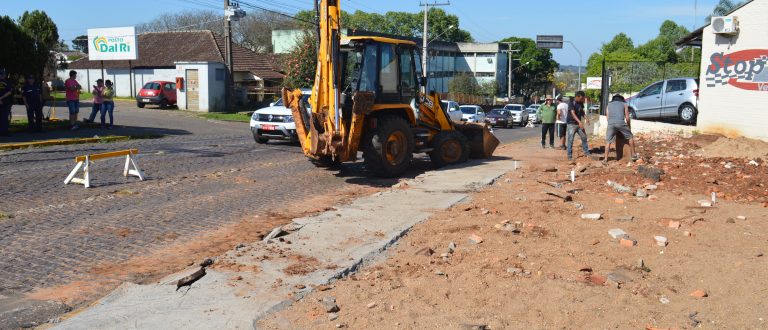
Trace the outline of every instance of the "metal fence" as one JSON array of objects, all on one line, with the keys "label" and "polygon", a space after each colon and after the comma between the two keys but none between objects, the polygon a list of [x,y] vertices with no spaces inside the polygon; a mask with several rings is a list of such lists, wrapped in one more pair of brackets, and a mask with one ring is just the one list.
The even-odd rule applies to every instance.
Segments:
[{"label": "metal fence", "polygon": [[625,97],[630,105],[632,116],[642,120],[657,121],[680,124],[695,125],[695,119],[698,112],[698,83],[700,68],[700,62],[663,63],[648,61],[615,61],[605,60],[603,64],[603,83],[602,90],[594,90],[601,94],[593,96],[602,98],[601,115],[607,104],[614,95],[619,94]]}]

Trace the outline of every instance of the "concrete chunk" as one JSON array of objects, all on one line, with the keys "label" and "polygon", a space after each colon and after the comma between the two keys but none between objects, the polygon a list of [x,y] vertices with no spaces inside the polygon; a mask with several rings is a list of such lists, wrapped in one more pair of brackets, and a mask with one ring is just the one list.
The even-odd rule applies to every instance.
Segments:
[{"label": "concrete chunk", "polygon": [[612,229],[608,231],[608,234],[614,239],[622,238],[627,236],[627,233],[621,229],[615,228],[617,229]]},{"label": "concrete chunk", "polygon": [[594,213],[596,214],[583,214],[581,215],[581,219],[592,220],[600,220],[602,217],[602,215],[598,213]]}]

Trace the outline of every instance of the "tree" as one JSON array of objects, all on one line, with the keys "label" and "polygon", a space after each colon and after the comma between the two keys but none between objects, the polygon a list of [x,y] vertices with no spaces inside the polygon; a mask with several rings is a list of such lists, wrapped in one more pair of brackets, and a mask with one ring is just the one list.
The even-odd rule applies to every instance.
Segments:
[{"label": "tree", "polygon": [[247,16],[235,24],[233,24],[233,39],[243,46],[260,53],[272,53],[272,30],[281,29],[292,29],[298,26],[294,20],[284,16],[270,12],[260,11],[249,12]]},{"label": "tree", "polygon": [[[421,38],[423,34],[423,13],[395,12],[388,12],[384,14],[369,13],[358,10],[351,14],[345,11],[341,12],[341,28],[356,30],[356,29],[415,38]],[[431,8],[428,13],[429,25],[428,39],[432,40],[438,37],[443,40],[454,42],[471,42],[473,38],[469,32],[459,28],[459,18],[455,15],[448,14],[441,8]],[[303,28],[312,29],[315,27],[305,22],[316,22],[315,11],[300,11],[295,16],[304,23]]]},{"label": "tree", "polygon": [[25,11],[18,20],[19,27],[25,33],[34,41],[34,52],[33,61],[34,65],[29,71],[39,76],[43,74],[46,68],[55,70],[56,63],[56,59],[51,56],[51,51],[57,48],[59,41],[59,36],[57,26],[49,16],[43,11],[36,10],[31,12]]},{"label": "tree", "polygon": [[88,39],[87,35],[80,35],[71,41],[74,50],[75,50],[88,54]]},{"label": "tree", "polygon": [[614,37],[609,43],[603,44],[601,49],[603,54],[607,54],[619,51],[629,51],[635,48],[634,44],[631,38],[630,38],[624,33],[620,33]]},{"label": "tree", "polygon": [[283,81],[283,86],[289,88],[311,88],[314,83],[317,62],[317,37],[311,32],[305,32],[292,51],[284,58],[283,65],[285,72],[285,77]]},{"label": "tree", "polygon": [[35,61],[36,51],[33,39],[26,33],[8,16],[0,16],[0,45],[3,45],[3,49],[0,53],[0,67],[4,67],[11,74],[24,74],[39,71],[35,66]]},{"label": "tree", "polygon": [[714,9],[712,14],[706,17],[706,21],[708,24],[711,20],[711,17],[716,16],[725,16],[731,13],[739,7],[745,3],[743,1],[739,1],[739,2],[731,0],[720,0]]},{"label": "tree", "polygon": [[518,42],[511,47],[519,51],[511,56],[516,56],[519,61],[519,66],[513,66],[513,95],[517,91],[521,91],[526,101],[530,99],[532,95],[538,92],[544,92],[553,82],[555,70],[559,67],[558,63],[554,61],[553,56],[550,50],[537,48],[534,40],[527,38],[509,37],[500,42]]},{"label": "tree", "polygon": [[224,35],[224,29],[223,16],[221,13],[210,10],[196,10],[194,11],[185,11],[174,13],[164,13],[150,21],[136,26],[136,33],[158,32],[177,31],[206,30],[210,30],[219,35]]},{"label": "tree", "polygon": [[476,80],[474,76],[468,73],[460,73],[455,75],[453,79],[449,83],[449,93],[454,94],[477,95],[480,89],[480,87]]}]

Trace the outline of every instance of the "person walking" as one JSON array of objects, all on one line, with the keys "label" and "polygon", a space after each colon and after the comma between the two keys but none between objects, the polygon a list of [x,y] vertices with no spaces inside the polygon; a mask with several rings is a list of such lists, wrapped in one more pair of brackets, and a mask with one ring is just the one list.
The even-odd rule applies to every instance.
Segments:
[{"label": "person walking", "polygon": [[554,129],[556,117],[556,108],[553,104],[553,99],[551,95],[547,95],[545,100],[545,104],[541,105],[537,111],[537,118],[539,118],[542,123],[541,140],[541,145],[543,149],[546,148],[546,144],[545,144],[547,133],[549,134],[549,143],[550,147],[554,149]]},{"label": "person walking", "polygon": [[68,107],[69,113],[69,118],[72,130],[76,130],[80,127],[77,124],[77,119],[79,111],[79,96],[82,86],[76,81],[77,72],[72,69],[69,73],[70,78],[65,81],[66,97],[66,102]]},{"label": "person walking", "polygon": [[[632,162],[638,159],[636,152],[635,145],[630,127],[631,123],[631,118],[629,114],[628,106],[625,101],[624,97],[622,95],[616,94],[608,105],[606,109],[607,125],[605,153],[603,163],[607,164],[611,144],[613,143],[618,133],[621,133],[628,142],[630,146]],[[618,144],[616,144],[617,148],[618,150]]]},{"label": "person walking", "polygon": [[86,122],[93,123],[97,114],[101,112],[102,108],[103,101],[104,81],[101,79],[96,80],[97,85],[91,87],[93,87],[91,92],[93,96],[92,103],[92,110],[88,118],[83,121]]},{"label": "person walking", "polygon": [[0,68],[0,136],[10,136],[9,132],[10,122],[10,118],[9,120],[12,105],[13,103],[13,90],[12,86],[10,82],[6,80],[6,72],[4,68]]},{"label": "person walking", "polygon": [[43,121],[43,115],[42,111],[43,105],[42,90],[40,85],[36,83],[34,75],[29,74],[26,78],[27,78],[22,90],[22,97],[27,113],[29,131],[42,132],[43,128],[42,119]]},{"label": "person walking", "polygon": [[105,126],[105,116],[108,112],[109,118],[109,124],[108,129],[113,129],[113,117],[114,103],[113,98],[115,93],[113,87],[111,80],[105,80],[105,86],[102,93],[103,102],[101,108],[101,125],[103,129]]},{"label": "person walking", "polygon": [[566,133],[568,113],[568,103],[564,102],[562,96],[557,97],[557,110],[555,128],[558,137],[560,142],[560,149],[566,150]]},{"label": "person walking", "polygon": [[588,157],[591,156],[589,149],[587,137],[585,130],[585,127],[589,125],[589,120],[585,117],[584,102],[586,95],[583,91],[578,91],[573,99],[569,103],[569,111],[567,121],[567,157],[569,161],[572,161],[572,154],[574,139],[577,133],[580,137],[584,156]]}]

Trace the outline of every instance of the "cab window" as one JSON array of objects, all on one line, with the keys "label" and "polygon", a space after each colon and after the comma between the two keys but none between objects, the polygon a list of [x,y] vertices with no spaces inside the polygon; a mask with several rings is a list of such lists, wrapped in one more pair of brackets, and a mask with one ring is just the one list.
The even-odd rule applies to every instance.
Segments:
[{"label": "cab window", "polygon": [[402,102],[408,103],[415,97],[416,85],[414,67],[412,52],[408,49],[401,49],[400,60],[400,83],[402,98]]},{"label": "cab window", "polygon": [[381,53],[380,56],[380,82],[381,100],[387,102],[397,101],[399,99],[398,80],[398,73],[399,69],[397,63],[397,58],[394,51],[394,45],[388,44],[380,44]]},{"label": "cab window", "polygon": [[359,85],[359,91],[377,92],[376,86],[377,54],[377,45],[367,45],[364,52],[363,59],[363,68],[361,74]]}]

